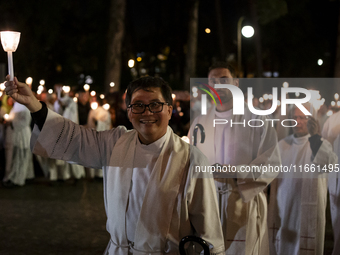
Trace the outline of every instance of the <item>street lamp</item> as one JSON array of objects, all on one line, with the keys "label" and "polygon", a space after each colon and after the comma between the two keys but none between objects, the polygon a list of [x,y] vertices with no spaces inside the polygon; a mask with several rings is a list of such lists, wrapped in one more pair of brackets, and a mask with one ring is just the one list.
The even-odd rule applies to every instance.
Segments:
[{"label": "street lamp", "polygon": [[244,19],[243,15],[242,17],[239,18],[237,28],[237,40],[238,58],[238,73],[240,74],[242,70],[242,63],[241,65],[242,57],[242,48],[241,43],[242,39],[242,35],[247,38],[249,38],[253,36],[254,35],[254,31],[253,27],[249,26],[244,26],[242,29],[242,23]]},{"label": "street lamp", "polygon": [[247,38],[251,38],[254,34],[254,28],[251,26],[244,26],[241,30],[242,35]]}]

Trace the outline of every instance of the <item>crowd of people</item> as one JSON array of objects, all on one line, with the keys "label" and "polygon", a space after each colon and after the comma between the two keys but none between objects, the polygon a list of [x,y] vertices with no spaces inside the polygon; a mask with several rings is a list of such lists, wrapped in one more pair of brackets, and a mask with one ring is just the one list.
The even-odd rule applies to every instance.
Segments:
[{"label": "crowd of people", "polygon": [[[81,178],[102,178],[102,174],[100,169],[89,169],[76,164],[70,164],[63,160],[58,160],[42,157],[38,155],[33,155],[30,149],[30,140],[33,124],[30,113],[25,106],[15,101],[4,93],[1,97],[0,114],[0,154],[1,159],[0,172],[1,184],[5,187],[10,187],[23,186],[26,182],[34,179],[36,175],[42,175],[50,180],[51,185],[68,180],[75,181]],[[99,97],[91,97],[88,91],[83,90],[64,92],[61,85],[55,85],[54,89],[55,93],[47,93],[47,91],[43,91],[39,94],[35,94],[36,98],[45,103],[49,109],[78,124],[99,131],[109,130],[119,125],[123,125],[131,130],[132,126],[127,117],[126,109],[123,98],[124,94],[119,92],[109,93],[106,100]],[[108,109],[102,106],[107,103],[110,103]]]},{"label": "crowd of people", "polygon": [[[96,100],[98,107],[91,110],[89,93],[79,90],[76,103],[73,99],[73,95],[60,93],[53,97],[47,94],[39,95],[40,103],[27,85],[16,80],[7,83],[1,106],[2,115],[9,114],[1,126],[6,162],[3,181],[4,185],[23,185],[26,178],[33,178],[32,157],[29,153],[30,123],[30,111],[34,122],[31,145],[45,175],[51,180],[90,177],[102,178],[104,185],[104,202],[108,219],[107,228],[111,236],[105,254],[153,253],[169,253],[177,251],[180,238],[189,235],[196,235],[206,240],[213,254],[261,255],[272,254],[323,254],[326,219],[327,191],[329,191],[334,240],[333,254],[340,254],[340,193],[337,179],[339,175],[340,131],[340,111],[327,119],[323,108],[318,116],[310,103],[301,106],[314,114],[306,116],[300,107],[291,105],[287,110],[290,119],[295,121],[296,125],[290,129],[272,125],[264,116],[253,114],[244,102],[244,115],[233,114],[233,96],[229,89],[221,88],[216,89],[222,104],[211,105],[207,113],[190,120],[190,103],[173,100],[171,89],[162,78],[144,77],[131,82],[125,94],[106,95],[105,100],[111,104],[110,110],[104,108],[100,98]],[[209,68],[208,76],[210,85],[227,83],[238,87],[239,83],[232,66],[219,61]],[[241,171],[246,168],[259,169],[263,167],[281,169],[294,168],[301,172],[296,175],[282,175],[284,171]],[[197,172],[197,166],[211,166],[236,170],[215,173]],[[236,125],[212,125],[215,119],[227,119]],[[251,120],[263,124],[254,126],[240,125]],[[188,136],[189,144],[179,138],[184,135]],[[20,159],[23,163],[18,167],[15,162]],[[200,142],[191,145],[194,138]],[[323,123],[321,129],[318,120]]]},{"label": "crowd of people", "polygon": [[[24,186],[26,180],[30,181],[37,175],[42,175],[50,180],[52,185],[68,180],[73,183],[82,178],[102,178],[102,174],[100,169],[89,169],[76,164],[71,164],[64,161],[47,158],[32,154],[29,148],[29,144],[33,123],[28,110],[19,103],[15,103],[13,99],[5,94],[1,95],[0,114],[0,147],[1,155],[0,178],[4,187]],[[35,93],[36,98],[46,104],[48,108],[56,112],[62,116],[78,124],[98,131],[102,131],[111,129],[121,125],[131,130],[133,127],[127,116],[127,110],[125,102],[125,93],[119,91],[110,93],[102,98],[99,96],[91,96],[89,92],[82,89],[65,93],[62,85],[58,84],[54,86],[54,93],[48,93],[46,89],[38,94]],[[188,101],[174,101],[173,114],[169,124],[177,135],[181,136],[185,136],[189,128],[190,114],[190,107]],[[16,149],[22,149],[22,153],[13,152],[14,147]],[[103,107],[106,103],[109,107]]]}]

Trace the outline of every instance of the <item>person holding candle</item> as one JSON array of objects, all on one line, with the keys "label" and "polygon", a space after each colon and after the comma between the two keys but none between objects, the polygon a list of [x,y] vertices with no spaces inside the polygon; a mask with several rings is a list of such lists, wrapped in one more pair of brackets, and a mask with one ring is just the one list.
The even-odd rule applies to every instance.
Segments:
[{"label": "person holding candle", "polygon": [[171,87],[162,79],[153,77],[143,77],[130,83],[127,90],[126,102],[128,106],[128,116],[135,129],[128,132],[125,127],[120,126],[108,131],[98,132],[80,126],[47,109],[44,104],[36,99],[27,85],[14,78],[14,82],[5,82],[6,93],[27,107],[31,111],[35,124],[31,140],[33,152],[44,156],[76,162],[92,168],[103,168],[104,200],[107,217],[107,229],[111,236],[105,254],[128,254],[132,253],[141,254],[150,253],[161,254],[166,253],[177,254],[179,241],[186,235],[197,235],[204,239],[210,244],[211,252],[215,254],[224,254],[224,247],[214,183],[210,175],[201,177],[194,169],[197,165],[208,166],[206,157],[194,147],[181,140],[171,129],[168,125],[172,111]]}]

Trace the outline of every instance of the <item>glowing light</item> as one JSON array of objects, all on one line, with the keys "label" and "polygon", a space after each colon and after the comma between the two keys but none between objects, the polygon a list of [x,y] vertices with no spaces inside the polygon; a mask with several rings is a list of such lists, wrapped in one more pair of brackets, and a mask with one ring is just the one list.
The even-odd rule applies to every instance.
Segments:
[{"label": "glowing light", "polygon": [[264,102],[264,98],[262,97],[260,97],[259,100],[260,103],[263,103]]},{"label": "glowing light", "polygon": [[90,87],[91,86],[87,84],[86,83],[83,87],[85,91],[89,91]]},{"label": "glowing light", "polygon": [[92,102],[91,105],[91,109],[95,110],[96,109],[98,108],[98,103],[96,102]]},{"label": "glowing light", "polygon": [[269,100],[272,100],[273,99],[273,95],[271,94],[269,94],[268,97]]},{"label": "glowing light", "polygon": [[269,97],[268,94],[264,94],[263,97],[264,100],[268,100]]},{"label": "glowing light", "polygon": [[172,94],[172,99],[175,100],[176,96],[175,94]]},{"label": "glowing light", "polygon": [[320,66],[323,64],[323,60],[322,59],[318,59],[317,64],[318,62],[319,67]]},{"label": "glowing light", "polygon": [[317,90],[309,90],[311,93],[311,98],[309,102],[311,103],[316,110],[319,110],[321,106],[324,103],[320,100],[321,98],[321,96],[319,91]]},{"label": "glowing light", "polygon": [[44,89],[43,85],[39,85],[38,88],[38,90],[43,91]]},{"label": "glowing light", "polygon": [[141,57],[137,57],[137,61],[140,62],[142,61],[142,58]]},{"label": "glowing light", "polygon": [[97,94],[96,93],[95,91],[91,91],[90,95],[93,97]]},{"label": "glowing light", "polygon": [[254,32],[254,28],[251,26],[244,26],[241,30],[242,35],[247,38],[249,38],[253,36],[255,31]]},{"label": "glowing light", "polygon": [[53,92],[53,89],[49,89],[48,92],[50,94],[54,93]]},{"label": "glowing light", "polygon": [[338,101],[337,104],[338,107],[340,107],[340,101]]},{"label": "glowing light", "polygon": [[295,96],[298,97],[300,96],[300,93],[299,92],[295,92]]},{"label": "glowing light", "polygon": [[100,99],[104,99],[105,97],[104,93],[103,95],[102,93],[100,96]]},{"label": "glowing light", "polygon": [[193,93],[197,93],[198,90],[197,87],[192,87],[192,91]]},{"label": "glowing light", "polygon": [[32,85],[33,81],[33,78],[32,77],[27,77],[29,78],[26,78],[25,82],[27,83],[25,84]]},{"label": "glowing light", "polygon": [[326,115],[329,116],[331,116],[333,113],[333,111],[331,110],[329,110]]},{"label": "glowing light", "polygon": [[5,90],[5,85],[6,84],[2,83],[0,85],[0,90],[3,90],[1,91]]},{"label": "glowing light", "polygon": [[3,94],[4,93],[0,91],[0,98]]},{"label": "glowing light", "polygon": [[2,31],[1,34],[1,41],[4,51],[9,52],[15,52],[18,46],[20,39],[20,32],[6,31]]},{"label": "glowing light", "polygon": [[167,59],[167,57],[166,56],[162,54],[158,54],[157,57],[159,60],[163,61]]},{"label": "glowing light", "polygon": [[110,87],[114,87],[115,85],[114,81],[113,83],[112,81],[110,84]]},{"label": "glowing light", "polygon": [[280,106],[281,104],[280,100],[277,100],[277,105]]},{"label": "glowing light", "polygon": [[73,101],[77,103],[78,102],[78,98],[77,97],[73,97]]},{"label": "glowing light", "polygon": [[45,85],[45,79],[44,81],[43,79],[39,81],[39,84],[43,86]]},{"label": "glowing light", "polygon": [[194,92],[193,95],[194,98],[198,97],[198,93],[196,92]]},{"label": "glowing light", "polygon": [[4,31],[0,33],[1,35],[1,41],[3,49],[7,52],[8,62],[8,69],[10,77],[10,81],[13,81],[14,77],[13,58],[13,54],[11,53],[15,52],[18,46],[20,39],[20,32]]},{"label": "glowing light", "polygon": [[103,107],[105,110],[109,110],[110,109],[110,105],[107,103],[103,105]]},{"label": "glowing light", "polygon": [[189,143],[190,143],[190,139],[186,136],[182,136],[181,139],[186,142]]},{"label": "glowing light", "polygon": [[134,67],[135,63],[136,62],[132,59],[131,58],[128,62],[128,66],[131,68]]},{"label": "glowing light", "polygon": [[39,95],[43,92],[40,90],[38,90],[37,93]]},{"label": "glowing light", "polygon": [[289,87],[289,83],[288,82],[284,82],[283,85],[284,88],[288,88]]},{"label": "glowing light", "polygon": [[335,106],[336,103],[333,101],[331,102],[331,106]]},{"label": "glowing light", "polygon": [[338,100],[339,99],[339,95],[340,94],[336,93],[334,95],[335,100]]},{"label": "glowing light", "polygon": [[5,120],[8,120],[9,118],[9,114],[5,114],[4,117]]},{"label": "glowing light", "polygon": [[185,114],[183,112],[179,112],[179,116],[181,117]]},{"label": "glowing light", "polygon": [[63,86],[62,88],[65,93],[69,93],[71,89],[70,86]]},{"label": "glowing light", "polygon": [[208,28],[206,28],[205,31],[207,34],[211,33],[211,30]]}]

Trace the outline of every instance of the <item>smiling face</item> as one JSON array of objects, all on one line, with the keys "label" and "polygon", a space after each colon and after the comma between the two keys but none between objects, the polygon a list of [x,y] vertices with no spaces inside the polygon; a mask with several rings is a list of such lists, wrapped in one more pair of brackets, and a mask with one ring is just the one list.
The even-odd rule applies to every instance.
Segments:
[{"label": "smiling face", "polygon": [[[138,132],[138,136],[142,144],[149,144],[154,142],[160,138],[166,133],[169,120],[171,119],[172,111],[172,106],[164,104],[162,112],[156,113],[150,113],[148,106],[143,114],[138,114],[132,113],[131,108],[128,108],[128,117],[134,128]],[[160,87],[151,87],[146,90],[140,89],[132,93],[131,100],[131,104],[142,103],[147,105],[153,102],[166,102],[162,95]]]}]

